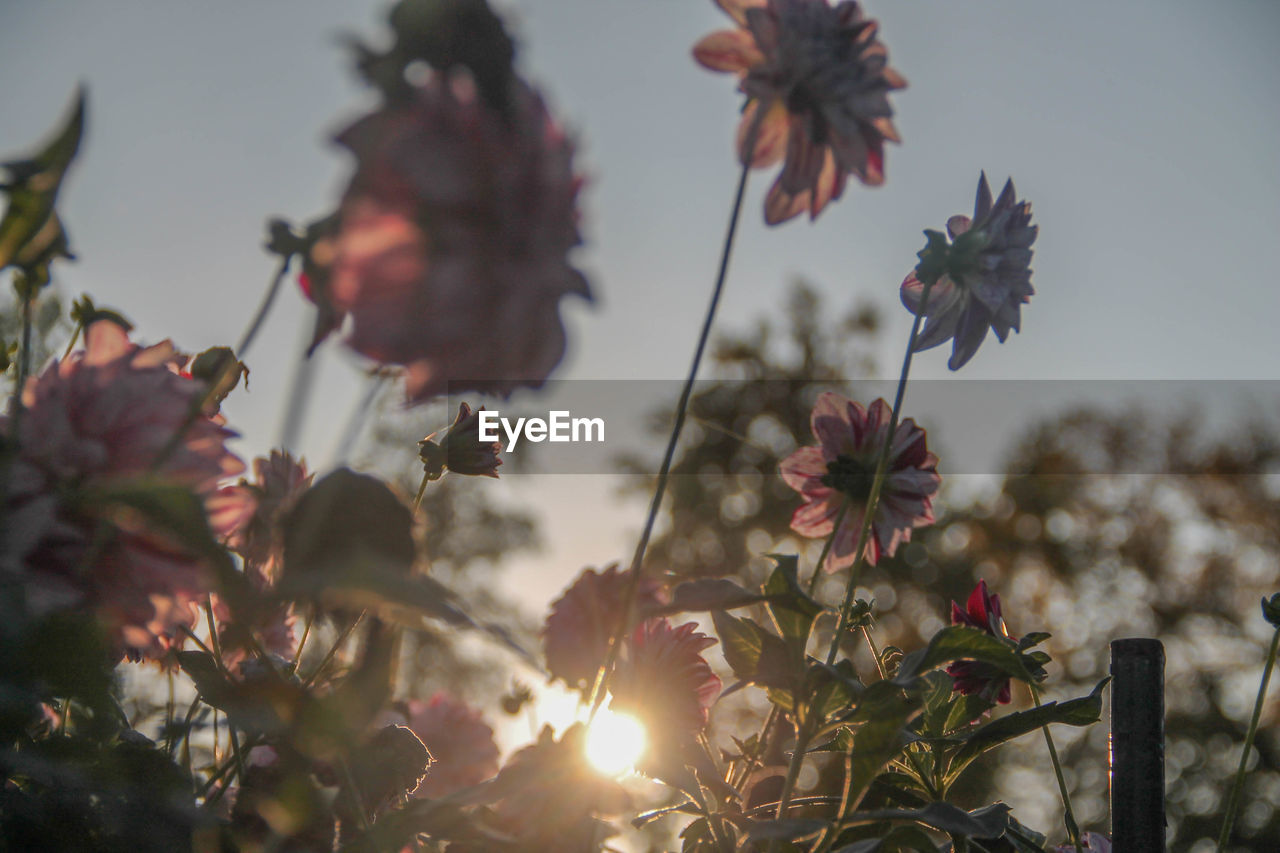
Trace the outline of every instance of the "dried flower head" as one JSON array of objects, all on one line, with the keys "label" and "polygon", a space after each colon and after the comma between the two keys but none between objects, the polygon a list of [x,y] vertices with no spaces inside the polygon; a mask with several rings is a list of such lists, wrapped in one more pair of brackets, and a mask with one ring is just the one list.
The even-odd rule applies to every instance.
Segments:
[{"label": "dried flower head", "polygon": [[[102,621],[116,649],[133,657],[158,657],[182,626],[194,625],[194,603],[209,591],[211,580],[201,559],[137,518],[114,512],[97,497],[113,488],[151,478],[188,487],[211,508],[221,481],[243,470],[243,464],[224,445],[235,434],[210,417],[190,416],[206,390],[204,384],[176,373],[177,357],[169,341],[144,349],[130,341],[124,327],[103,319],[86,329],[86,350],[52,363],[26,386],[4,509],[8,533],[0,572],[15,574],[25,588],[28,604],[36,614],[75,608],[90,610]],[[215,534],[225,537],[246,509],[225,501],[210,519]],[[185,426],[181,441],[170,449],[171,439]],[[2,418],[0,431],[10,430],[8,418]]]},{"label": "dried flower head", "polygon": [[877,39],[877,22],[864,18],[859,3],[849,0],[830,5],[828,0],[717,0],[719,6],[737,22],[739,29],[713,32],[694,47],[694,58],[710,70],[736,73],[747,101],[738,130],[737,144],[741,161],[755,168],[769,167],[785,155],[784,166],[765,199],[765,221],[771,225],[786,221],[806,211],[815,219],[828,202],[841,196],[849,173],[870,187],[884,181],[884,141],[900,141],[893,123],[889,92],[906,86],[906,81],[888,65],[887,50]]},{"label": "dried flower head", "polygon": [[1030,264],[1038,227],[1031,224],[1031,203],[1017,200],[1012,180],[1007,181],[998,199],[994,200],[984,172],[978,185],[973,218],[957,214],[946,222],[951,245],[938,232],[927,232],[931,242],[921,253],[921,264],[902,282],[901,300],[912,313],[919,312],[925,280],[935,278],[924,313],[927,322],[914,348],[919,352],[953,340],[953,350],[947,366],[956,371],[972,358],[991,329],[1002,343],[1011,331],[1020,330],[1020,308],[1033,294]]},{"label": "dried flower head", "polygon": [[[631,575],[630,571],[620,571],[616,563],[600,571],[586,568],[560,598],[553,603],[542,632],[547,667],[553,679],[560,679],[572,687],[589,689],[606,657],[610,640],[621,616],[621,610]],[[665,603],[665,593],[654,580],[643,577],[639,581],[635,600],[638,608]]]},{"label": "dried flower head", "polygon": [[700,653],[718,640],[697,632],[697,623],[692,622],[673,627],[666,618],[654,618],[639,624],[629,637],[610,684],[613,695],[612,709],[629,711],[648,723],[647,729],[654,732],[672,730],[696,732],[706,725],[710,708],[719,694],[722,684]]},{"label": "dried flower head", "polygon": [[444,392],[478,388],[507,395],[520,386],[539,387],[564,354],[565,338],[558,303],[566,293],[591,298],[585,277],[569,263],[568,254],[580,241],[576,201],[581,182],[572,169],[573,145],[552,120],[539,93],[521,81],[512,82],[509,109],[499,113],[481,100],[466,74],[435,74],[406,98],[390,102],[342,132],[337,139],[357,156],[357,170],[342,202],[326,296],[334,311],[352,320],[347,345],[380,363],[404,365],[408,399],[417,402]]},{"label": "dried flower head", "polygon": [[[958,661],[950,665],[947,670],[954,680],[954,690],[966,695],[978,694],[993,703],[1008,704],[1011,699],[1010,679],[1005,673],[993,665],[975,661]],[[1017,640],[1009,634],[1003,620],[999,596],[989,592],[984,580],[980,580],[968,599],[965,610],[952,601],[951,619],[952,625],[962,625],[974,628],[994,636]]]},{"label": "dried flower head", "polygon": [[500,441],[485,442],[479,438],[479,412],[484,410],[474,411],[463,401],[453,424],[445,432],[444,436],[437,441],[438,431],[419,441],[419,455],[428,478],[432,480],[439,479],[447,470],[466,475],[480,475],[498,478],[497,468],[503,463],[499,456],[503,448]]},{"label": "dried flower head", "polygon": [[[803,496],[806,502],[794,511],[790,527],[803,537],[824,538],[831,534],[842,507],[848,504],[824,568],[829,571],[852,565],[879,457],[887,437],[892,412],[885,400],[877,399],[868,409],[831,391],[820,396],[811,414],[811,428],[819,445],[798,449],[779,465],[784,481]],[[936,456],[927,450],[925,431],[908,418],[898,424],[865,551],[866,562],[874,566],[882,556],[892,556],[901,542],[910,540],[914,528],[933,524],[932,500],[940,483]]]}]

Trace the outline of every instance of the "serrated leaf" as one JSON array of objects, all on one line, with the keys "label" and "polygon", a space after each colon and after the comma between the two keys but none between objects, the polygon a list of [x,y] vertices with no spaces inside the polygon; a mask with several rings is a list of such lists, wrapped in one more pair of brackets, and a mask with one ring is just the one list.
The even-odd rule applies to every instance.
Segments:
[{"label": "serrated leaf", "polygon": [[780,634],[792,652],[794,659],[799,663],[803,658],[814,621],[823,610],[822,606],[811,598],[802,590],[798,581],[798,558],[793,555],[768,555],[776,565],[764,587],[770,613]]},{"label": "serrated leaf", "polygon": [[986,751],[1008,741],[1037,730],[1048,724],[1061,724],[1079,727],[1093,724],[1100,719],[1102,706],[1101,692],[1111,678],[1107,677],[1100,681],[1089,695],[1061,702],[1051,702],[1029,710],[1008,714],[977,728],[965,740],[964,746],[957,752],[952,761],[949,776],[955,778],[971,762]]},{"label": "serrated leaf", "polygon": [[810,706],[815,710],[819,720],[824,722],[851,708],[863,695],[865,688],[858,679],[851,661],[845,659],[832,666],[816,660],[810,661],[806,681],[810,698]]},{"label": "serrated leaf", "polygon": [[867,688],[855,718],[864,721],[854,733],[852,749],[846,754],[846,785],[850,791],[849,804],[855,809],[883,768],[901,753],[911,738],[905,727],[919,710],[919,706],[890,682],[880,681]]},{"label": "serrated leaf", "polygon": [[788,650],[784,641],[766,630],[753,621],[732,616],[725,611],[712,611],[713,622],[721,639],[724,656],[737,678],[762,686],[794,691],[795,675]]},{"label": "serrated leaf", "polygon": [[1034,680],[1023,659],[1010,642],[970,627],[961,625],[945,627],[936,633],[926,648],[914,652],[904,658],[893,681],[905,687],[917,677],[933,669],[958,660],[969,660],[990,664],[1006,674],[1032,684]]}]

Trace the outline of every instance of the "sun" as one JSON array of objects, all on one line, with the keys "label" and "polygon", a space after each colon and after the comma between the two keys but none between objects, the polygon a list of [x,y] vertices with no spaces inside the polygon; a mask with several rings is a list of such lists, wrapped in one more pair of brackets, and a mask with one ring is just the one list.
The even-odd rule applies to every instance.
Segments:
[{"label": "sun", "polygon": [[610,776],[619,776],[631,771],[644,753],[647,741],[645,729],[637,719],[629,715],[614,712],[607,708],[601,708],[589,728],[586,741],[586,756],[589,763],[600,773]]}]

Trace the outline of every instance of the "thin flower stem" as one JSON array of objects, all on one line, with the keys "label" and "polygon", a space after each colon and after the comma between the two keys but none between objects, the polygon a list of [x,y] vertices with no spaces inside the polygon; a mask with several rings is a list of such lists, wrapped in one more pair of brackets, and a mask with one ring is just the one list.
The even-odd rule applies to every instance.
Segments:
[{"label": "thin flower stem", "polygon": [[236,358],[243,361],[248,351],[255,339],[278,293],[281,284],[289,269],[293,254],[283,256],[277,270],[266,291],[257,311],[244,332],[234,351]]},{"label": "thin flower stem", "polygon": [[[1073,845],[1076,853],[1082,853],[1080,832],[1074,814],[1059,756],[1047,723],[1041,727],[1054,770],[1064,810],[1064,823],[1069,843]],[[1034,684],[1028,684],[1036,708],[1042,707],[1039,690]]]},{"label": "thin flower stem", "polygon": [[315,361],[308,354],[311,332],[305,332],[304,344],[298,355],[290,382],[290,388],[287,398],[278,445],[286,450],[291,450],[297,443],[301,430],[303,418],[308,403],[313,382]]},{"label": "thin flower stem", "polygon": [[807,592],[811,597],[814,593],[818,580],[822,573],[824,564],[833,548],[836,536],[848,512],[850,501],[846,497],[842,502],[835,518],[833,529],[831,534],[826,540],[809,581]]},{"label": "thin flower stem", "polygon": [[17,379],[15,387],[15,395],[20,402],[24,386],[30,372],[33,322],[33,307],[35,296],[29,284],[23,288],[22,309],[22,335],[21,350],[19,355]]},{"label": "thin flower stem", "polygon": [[785,819],[790,806],[796,783],[812,736],[808,723],[798,726],[795,745],[781,791],[775,819],[781,820]]},{"label": "thin flower stem", "polygon": [[1280,627],[1277,627],[1272,639],[1249,726],[1242,749],[1241,759],[1230,792],[1224,814],[1224,819],[1216,847],[1217,853],[1224,851],[1231,835],[1247,771],[1247,765],[1259,724],[1262,710],[1271,675],[1277,659],[1277,653],[1280,648]]},{"label": "thin flower stem", "polygon": [[833,664],[845,629],[848,622],[856,588],[858,569],[864,560],[873,520],[886,474],[899,419],[914,350],[930,292],[934,281],[924,282],[918,309],[915,314],[898,384],[888,430],[878,459],[874,477],[868,498],[855,551],[855,560],[851,570],[836,629],[833,635],[826,659],[828,665]]},{"label": "thin flower stem", "polygon": [[[605,664],[598,673],[593,689],[592,708],[590,718],[594,718],[605,698],[607,683],[619,653],[622,638],[629,622],[637,593],[645,553],[664,495],[680,434],[684,424],[693,388],[723,291],[750,169],[749,159],[742,167],[725,237],[716,279],[687,377],[677,404],[673,426],[658,474],[654,493],[642,531],[631,562],[631,571],[616,626],[613,631]],[[754,150],[754,144],[747,144],[743,150]]]},{"label": "thin flower stem", "polygon": [[339,650],[366,615],[367,610],[362,610],[355,620],[343,630],[313,673],[304,681],[304,688],[309,688],[317,681]]},{"label": "thin flower stem", "polygon": [[301,661],[305,646],[310,634],[315,617],[315,607],[309,608],[302,635],[295,652],[292,663],[292,670],[295,674]]},{"label": "thin flower stem", "polygon": [[429,473],[424,473],[415,497],[412,507],[412,515],[416,516],[420,508],[430,477]]},{"label": "thin flower stem", "polygon": [[876,665],[879,676],[883,680],[887,680],[888,676],[880,652],[871,636],[870,631],[867,625],[863,624],[861,630],[870,652]]},{"label": "thin flower stem", "polygon": [[365,392],[358,400],[348,419],[332,457],[331,468],[345,466],[362,433],[369,414],[374,410],[374,404],[387,378],[386,373],[379,373],[373,378]]}]

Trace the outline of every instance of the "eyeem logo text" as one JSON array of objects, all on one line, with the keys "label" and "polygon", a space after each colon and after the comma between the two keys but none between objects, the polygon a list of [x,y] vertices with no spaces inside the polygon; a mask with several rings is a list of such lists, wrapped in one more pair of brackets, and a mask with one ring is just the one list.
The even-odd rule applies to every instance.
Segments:
[{"label": "eyeem logo text", "polygon": [[499,433],[499,425],[506,436],[506,451],[514,451],[521,437],[535,443],[546,441],[555,442],[604,442],[604,420],[600,418],[574,418],[568,410],[555,410],[548,412],[547,419],[537,418],[515,418],[514,425],[510,419],[502,417],[498,410],[480,410],[479,415],[479,441],[499,441],[502,437]]}]

